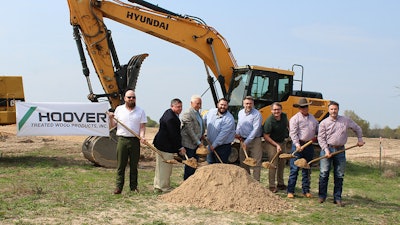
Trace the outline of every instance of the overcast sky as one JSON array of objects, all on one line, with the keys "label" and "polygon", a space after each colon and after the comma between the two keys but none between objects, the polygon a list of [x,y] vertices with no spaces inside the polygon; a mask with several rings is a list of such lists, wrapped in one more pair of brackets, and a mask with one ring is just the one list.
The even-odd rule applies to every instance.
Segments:
[{"label": "overcast sky", "polygon": [[[396,129],[400,124],[400,25],[400,1],[360,1],[271,1],[267,0],[231,1],[151,0],[151,2],[179,14],[199,17],[222,34],[230,46],[239,66],[248,65],[257,65],[285,69],[290,69],[294,63],[304,65],[304,90],[323,92],[324,98],[339,101],[341,114],[346,110],[352,110],[363,119],[370,122],[371,128],[388,126]],[[0,10],[1,75],[23,75],[26,102],[86,102],[88,90],[82,70],[69,19],[69,12],[67,1],[3,1]],[[163,112],[168,108],[171,99],[177,97],[184,101],[184,110],[189,107],[190,95],[201,94],[207,89],[206,74],[202,60],[187,50],[107,19],[106,25],[111,29],[121,64],[126,64],[131,56],[143,53],[150,54],[143,62],[137,88],[137,102],[153,120],[158,121]],[[95,72],[91,67],[91,77],[96,93],[103,93]],[[205,94],[203,108],[208,109],[213,107],[211,95]]]}]

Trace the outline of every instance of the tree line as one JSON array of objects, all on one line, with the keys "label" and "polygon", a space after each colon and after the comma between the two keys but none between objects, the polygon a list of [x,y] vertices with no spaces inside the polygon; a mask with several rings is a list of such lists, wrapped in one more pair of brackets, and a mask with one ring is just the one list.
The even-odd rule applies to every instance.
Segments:
[{"label": "tree line", "polygon": [[[350,118],[355,122],[361,127],[363,132],[363,136],[369,138],[378,138],[380,137],[385,138],[400,139],[400,126],[394,129],[391,129],[388,125],[383,128],[376,127],[372,128],[370,127],[370,123],[367,121],[359,117],[354,111],[350,110],[344,110],[344,115]],[[354,132],[350,131],[348,136],[355,136]]]}]

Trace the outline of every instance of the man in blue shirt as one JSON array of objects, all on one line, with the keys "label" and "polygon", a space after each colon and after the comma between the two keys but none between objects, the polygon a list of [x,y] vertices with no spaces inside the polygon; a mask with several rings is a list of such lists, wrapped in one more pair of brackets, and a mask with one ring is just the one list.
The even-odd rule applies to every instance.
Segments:
[{"label": "man in blue shirt", "polygon": [[227,163],[229,157],[231,153],[231,144],[234,140],[235,134],[235,123],[234,119],[232,115],[228,110],[228,102],[226,98],[222,98],[218,100],[217,108],[210,109],[204,117],[205,122],[207,131],[207,138],[210,143],[209,146],[209,150],[211,151],[207,156],[207,162],[210,164],[215,163],[220,161],[216,157],[215,152],[219,155],[223,163]]},{"label": "man in blue shirt", "polygon": [[[246,96],[243,102],[243,109],[239,111],[238,116],[238,122],[236,130],[236,136],[242,143],[244,149],[247,150],[249,157],[256,159],[256,166],[253,167],[253,178],[260,182],[260,178],[262,155],[262,144],[261,137],[263,133],[262,128],[262,117],[259,111],[254,108],[254,100],[252,96]],[[250,170],[249,166],[243,163],[245,156],[243,151],[240,151],[239,155],[240,157],[240,166],[244,168],[250,174]]]}]

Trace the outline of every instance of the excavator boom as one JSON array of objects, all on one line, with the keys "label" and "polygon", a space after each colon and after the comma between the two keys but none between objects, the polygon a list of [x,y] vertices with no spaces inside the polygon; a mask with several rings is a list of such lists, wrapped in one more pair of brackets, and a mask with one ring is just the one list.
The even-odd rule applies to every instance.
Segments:
[{"label": "excavator boom", "polygon": [[[113,98],[117,98],[118,88],[114,76],[114,72],[112,60],[109,49],[108,38],[108,32],[104,22],[104,18],[110,19],[182,47],[191,51],[202,59],[219,81],[221,85],[221,89],[224,95],[228,92],[233,68],[237,67],[236,62],[226,41],[215,29],[207,25],[199,19],[187,16],[183,16],[163,10],[157,11],[137,5],[127,4],[120,1],[79,0],[68,0],[70,11],[70,20],[72,25],[79,27],[91,58],[97,73],[106,92],[111,95],[111,102],[113,102]],[[112,104],[114,108],[118,104]]]},{"label": "excavator boom", "polygon": [[[293,108],[293,103],[297,102],[300,97],[308,97],[312,103],[309,110],[320,122],[327,114],[327,100],[322,99],[322,94],[315,92],[293,91],[294,75],[293,70],[285,70],[252,65],[238,66],[229,46],[222,35],[199,18],[191,16],[183,16],[167,10],[142,0],[130,0],[130,4],[117,0],[67,0],[70,11],[70,21],[74,29],[74,34],[81,59],[84,74],[87,78],[90,92],[89,99],[96,102],[99,97],[107,97],[113,109],[123,103],[123,93],[127,88],[134,89],[139,73],[140,66],[147,54],[132,57],[127,65],[120,65],[111,36],[111,31],[107,29],[104,19],[106,18],[125,25],[189,50],[198,56],[205,63],[208,80],[215,104],[217,102],[216,91],[214,84],[214,77],[218,80],[223,97],[228,98],[231,112],[235,117],[242,106],[242,100],[247,95],[253,96],[255,100],[255,107],[261,112],[264,121],[271,113],[269,105],[275,102],[281,102],[285,113],[290,117],[298,111]],[[97,95],[92,92],[81,37],[104,89],[106,94]],[[97,154],[102,158],[112,157],[115,152],[107,152],[103,145],[108,142],[98,137],[94,139],[90,137],[84,144],[83,151],[89,150],[89,155],[93,156]],[[209,68],[213,72],[213,78],[208,72]],[[107,150],[113,147],[108,145]],[[110,135],[112,140],[114,135]]]}]

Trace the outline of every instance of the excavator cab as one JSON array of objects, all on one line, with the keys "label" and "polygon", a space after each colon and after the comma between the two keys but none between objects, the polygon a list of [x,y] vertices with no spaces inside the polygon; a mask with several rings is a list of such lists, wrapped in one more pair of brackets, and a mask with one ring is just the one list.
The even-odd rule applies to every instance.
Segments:
[{"label": "excavator cab", "polygon": [[233,75],[229,95],[230,103],[230,111],[236,118],[239,111],[242,107],[242,101],[245,96],[251,96],[254,98],[255,108],[260,109],[270,105],[274,102],[282,102],[287,100],[292,93],[293,79],[293,74],[289,71],[275,69],[257,66],[245,66],[247,67],[236,68]]}]

